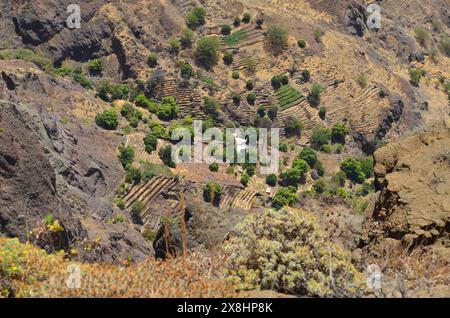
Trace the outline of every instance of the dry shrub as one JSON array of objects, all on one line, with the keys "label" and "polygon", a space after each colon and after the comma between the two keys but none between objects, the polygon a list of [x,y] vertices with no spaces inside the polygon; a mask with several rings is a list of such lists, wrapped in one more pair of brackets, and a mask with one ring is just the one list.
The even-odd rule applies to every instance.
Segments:
[{"label": "dry shrub", "polygon": [[[221,270],[223,262],[223,257],[208,257],[200,253],[192,253],[185,258],[174,258],[163,261],[148,260],[124,267],[114,265],[77,263],[67,260],[62,253],[48,254],[43,250],[39,249],[28,243],[22,244],[16,239],[10,239],[0,238],[0,296],[29,297],[235,297],[245,295],[236,291],[232,284],[224,281]],[[81,288],[69,288],[66,283],[70,276],[68,266],[72,264],[80,266],[81,272]]]}]

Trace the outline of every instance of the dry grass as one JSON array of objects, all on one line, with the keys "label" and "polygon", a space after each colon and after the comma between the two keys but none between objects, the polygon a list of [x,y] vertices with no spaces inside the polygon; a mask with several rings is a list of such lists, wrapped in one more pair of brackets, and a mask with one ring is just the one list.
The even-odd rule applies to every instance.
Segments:
[{"label": "dry grass", "polygon": [[[147,260],[139,263],[121,267],[113,265],[97,264],[84,264],[71,261],[65,258],[63,254],[48,254],[28,243],[24,245],[15,239],[0,238],[0,296],[29,297],[111,297],[115,298],[140,297],[231,297],[244,296],[235,292],[235,288],[229,283],[224,281],[221,269],[224,260],[220,257],[207,257],[199,253],[192,253],[185,258],[172,258],[165,261]],[[81,288],[69,288],[66,283],[70,275],[68,268],[72,263],[81,269]]]}]

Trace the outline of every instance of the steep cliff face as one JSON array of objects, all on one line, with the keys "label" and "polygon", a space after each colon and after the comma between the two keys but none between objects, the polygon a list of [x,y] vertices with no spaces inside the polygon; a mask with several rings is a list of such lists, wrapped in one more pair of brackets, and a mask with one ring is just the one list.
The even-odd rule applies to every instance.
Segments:
[{"label": "steep cliff face", "polygon": [[[152,254],[151,247],[132,226],[107,224],[116,214],[109,200],[123,177],[123,170],[117,160],[116,149],[123,139],[115,134],[103,131],[96,127],[93,121],[94,114],[105,106],[94,97],[93,93],[85,91],[77,85],[50,77],[31,64],[16,60],[17,61],[0,61],[1,76],[0,81],[0,231],[8,236],[26,239],[29,232],[41,223],[47,215],[51,214],[63,224],[65,231],[65,241],[76,242],[70,247],[79,247],[82,254],[85,244],[100,238],[97,251],[83,256],[87,259],[112,260],[131,256],[139,258]],[[136,250],[130,249],[133,240]]]},{"label": "steep cliff face", "polygon": [[446,128],[432,129],[425,132],[401,140],[388,145],[375,152],[375,160],[376,186],[379,191],[379,197],[376,203],[372,218],[369,222],[367,232],[370,249],[383,246],[387,242],[402,243],[404,247],[412,248],[418,245],[426,245],[433,244],[434,249],[448,252],[449,242],[448,237],[450,213],[450,129]]}]

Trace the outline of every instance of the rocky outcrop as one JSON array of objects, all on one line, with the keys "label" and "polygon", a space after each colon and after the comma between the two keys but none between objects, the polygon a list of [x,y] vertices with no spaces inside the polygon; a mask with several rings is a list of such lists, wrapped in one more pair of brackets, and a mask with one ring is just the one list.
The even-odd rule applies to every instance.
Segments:
[{"label": "rocky outcrop", "polygon": [[391,245],[396,242],[401,243],[404,247],[413,248],[419,245],[432,245],[436,248],[448,252],[449,241],[448,237],[450,210],[450,130],[446,128],[436,128],[392,143],[380,149],[375,152],[375,162],[376,188],[380,193],[372,216],[366,224],[366,250],[371,249],[376,250],[376,246]]},{"label": "rocky outcrop", "polygon": [[[124,172],[117,159],[117,146],[123,141],[122,137],[103,130],[93,125],[95,114],[108,106],[96,98],[92,92],[87,91],[65,79],[53,78],[36,68],[33,64],[16,60],[14,61],[0,61],[1,76],[0,81],[0,232],[5,235],[26,240],[29,232],[40,225],[46,216],[50,214],[64,226],[64,248],[78,248],[83,259],[88,260],[113,260],[129,257],[142,258],[153,254],[151,246],[132,225],[108,223],[116,214],[109,200],[123,177]],[[85,249],[92,244],[97,248]]]}]

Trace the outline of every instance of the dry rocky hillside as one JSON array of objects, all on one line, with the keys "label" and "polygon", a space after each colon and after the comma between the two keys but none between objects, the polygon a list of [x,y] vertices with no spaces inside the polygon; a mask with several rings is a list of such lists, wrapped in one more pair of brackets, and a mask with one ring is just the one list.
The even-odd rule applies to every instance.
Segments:
[{"label": "dry rocky hillside", "polygon": [[[235,233],[246,233],[239,225],[263,222],[278,230],[276,218],[295,227],[306,227],[321,245],[325,240],[336,243],[336,267],[342,266],[352,273],[353,283],[368,275],[367,264],[380,264],[386,286],[380,291],[342,289],[324,292],[325,282],[311,274],[308,286],[288,286],[286,282],[273,283],[279,295],[360,296],[448,296],[450,189],[450,10],[449,0],[326,1],[322,0],[139,0],[129,1],[86,0],[81,6],[81,28],[69,29],[66,23],[69,0],[19,0],[0,2],[0,235],[31,243],[51,253],[62,249],[67,257],[82,262],[135,263],[135,268],[163,259],[202,254],[202,263],[191,266],[198,277],[209,264],[204,255],[226,254],[231,258],[212,279],[223,279],[222,271],[231,270],[235,253],[223,248],[224,242],[235,242]],[[259,173],[263,162],[238,164],[174,163],[168,157],[175,143],[169,136],[176,127],[192,127],[192,120],[202,120],[204,127],[281,128],[279,174],[268,176]],[[262,280],[251,284],[235,275],[234,286],[224,285],[224,295],[234,295],[234,289],[267,289]],[[0,294],[20,295],[12,275],[0,271]],[[369,3],[381,6],[381,27],[373,30],[367,27]],[[294,248],[279,231],[269,235],[290,248]],[[194,296],[222,295],[199,289]],[[403,264],[391,261],[402,254]],[[0,247],[8,248],[8,241],[0,241]],[[320,256],[320,251],[311,250],[310,255]],[[41,284],[29,290],[46,289]],[[6,261],[0,248],[0,262]],[[414,263],[419,259],[430,266]]]}]

